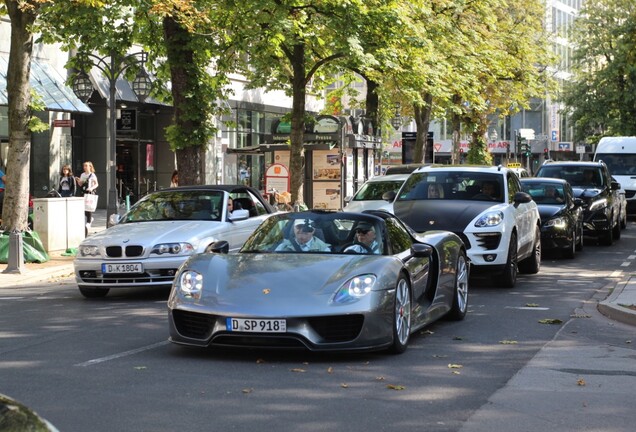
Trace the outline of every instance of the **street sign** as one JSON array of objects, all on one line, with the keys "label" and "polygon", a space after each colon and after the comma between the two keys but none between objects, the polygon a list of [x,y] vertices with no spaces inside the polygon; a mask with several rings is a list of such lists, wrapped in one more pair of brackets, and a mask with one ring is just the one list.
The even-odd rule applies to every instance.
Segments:
[{"label": "street sign", "polygon": [[571,146],[570,148],[571,143],[567,142],[559,142],[558,145],[560,151],[571,151]]},{"label": "street sign", "polygon": [[441,150],[442,146],[441,144],[434,144],[434,150],[435,152],[439,152]]},{"label": "street sign", "polygon": [[557,141],[558,139],[558,131],[556,130],[552,130],[551,133],[551,141]]},{"label": "street sign", "polygon": [[523,129],[519,129],[519,136],[526,139],[531,140],[535,139],[535,133],[534,129],[526,128],[521,128]]},{"label": "street sign", "polygon": [[53,127],[71,127],[71,128],[75,126],[75,121],[71,119],[57,119],[53,120]]}]

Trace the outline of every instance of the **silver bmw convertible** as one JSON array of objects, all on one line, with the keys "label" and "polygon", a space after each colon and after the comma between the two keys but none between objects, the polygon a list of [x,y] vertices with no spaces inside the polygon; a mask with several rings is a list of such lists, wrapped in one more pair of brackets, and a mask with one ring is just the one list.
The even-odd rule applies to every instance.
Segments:
[{"label": "silver bmw convertible", "polygon": [[170,340],[175,343],[193,346],[305,348],[311,350],[357,350],[386,349],[395,353],[404,352],[413,332],[442,317],[457,320],[463,319],[467,310],[469,266],[463,243],[455,234],[444,231],[433,231],[418,235],[394,216],[385,211],[370,211],[362,213],[315,211],[275,214],[258,227],[237,254],[227,254],[228,244],[224,241],[214,243],[209,252],[189,257],[176,276],[168,302],[169,312]]}]

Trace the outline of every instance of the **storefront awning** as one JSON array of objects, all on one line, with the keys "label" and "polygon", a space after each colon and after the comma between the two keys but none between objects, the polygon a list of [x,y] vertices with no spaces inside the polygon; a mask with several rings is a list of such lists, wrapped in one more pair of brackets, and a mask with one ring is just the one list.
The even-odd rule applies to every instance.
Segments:
[{"label": "storefront awning", "polygon": [[[121,102],[148,103],[158,105],[167,105],[151,97],[146,97],[142,102],[137,96],[133,90],[131,84],[126,80],[122,78],[118,78],[116,81],[116,100]],[[109,81],[98,68],[93,68],[90,72],[90,79],[102,98],[108,101],[109,93]]]},{"label": "storefront awning", "polygon": [[[49,111],[92,113],[92,110],[75,95],[72,90],[65,84],[64,79],[56,70],[45,63],[34,59],[31,63],[30,85],[33,89],[42,99],[44,104]],[[8,54],[0,54],[0,105],[8,105],[7,84],[6,80],[8,67]]]}]

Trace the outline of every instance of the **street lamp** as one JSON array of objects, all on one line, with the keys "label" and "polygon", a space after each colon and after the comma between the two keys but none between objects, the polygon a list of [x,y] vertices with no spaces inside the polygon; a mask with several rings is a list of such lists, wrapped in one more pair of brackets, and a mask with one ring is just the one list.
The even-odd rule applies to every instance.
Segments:
[{"label": "street lamp", "polygon": [[395,130],[399,130],[401,128],[403,121],[401,115],[401,106],[400,102],[396,102],[394,106],[394,115],[392,119],[391,118],[391,123]]},{"label": "street lamp", "polygon": [[[111,216],[118,213],[118,206],[116,180],[116,119],[117,115],[116,106],[116,82],[129,67],[137,65],[141,67],[132,83],[132,89],[142,103],[150,93],[151,81],[143,66],[146,62],[148,57],[146,52],[141,51],[127,55],[122,55],[112,52],[110,56],[100,57],[89,53],[84,55],[88,64],[99,69],[108,80],[109,95],[107,115],[107,155],[106,159],[107,189],[107,223],[110,223]],[[94,88],[86,72],[82,71],[73,79],[73,91],[82,101],[87,101],[93,92]]]}]

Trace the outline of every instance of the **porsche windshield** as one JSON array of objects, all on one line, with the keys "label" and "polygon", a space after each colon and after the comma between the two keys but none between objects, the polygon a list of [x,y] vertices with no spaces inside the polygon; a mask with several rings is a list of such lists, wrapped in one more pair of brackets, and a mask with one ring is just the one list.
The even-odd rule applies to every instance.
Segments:
[{"label": "porsche windshield", "polygon": [[119,223],[126,223],[148,221],[181,220],[193,220],[220,221],[223,207],[223,192],[202,190],[191,191],[178,191],[173,190],[169,191],[152,193],[136,203]]}]

